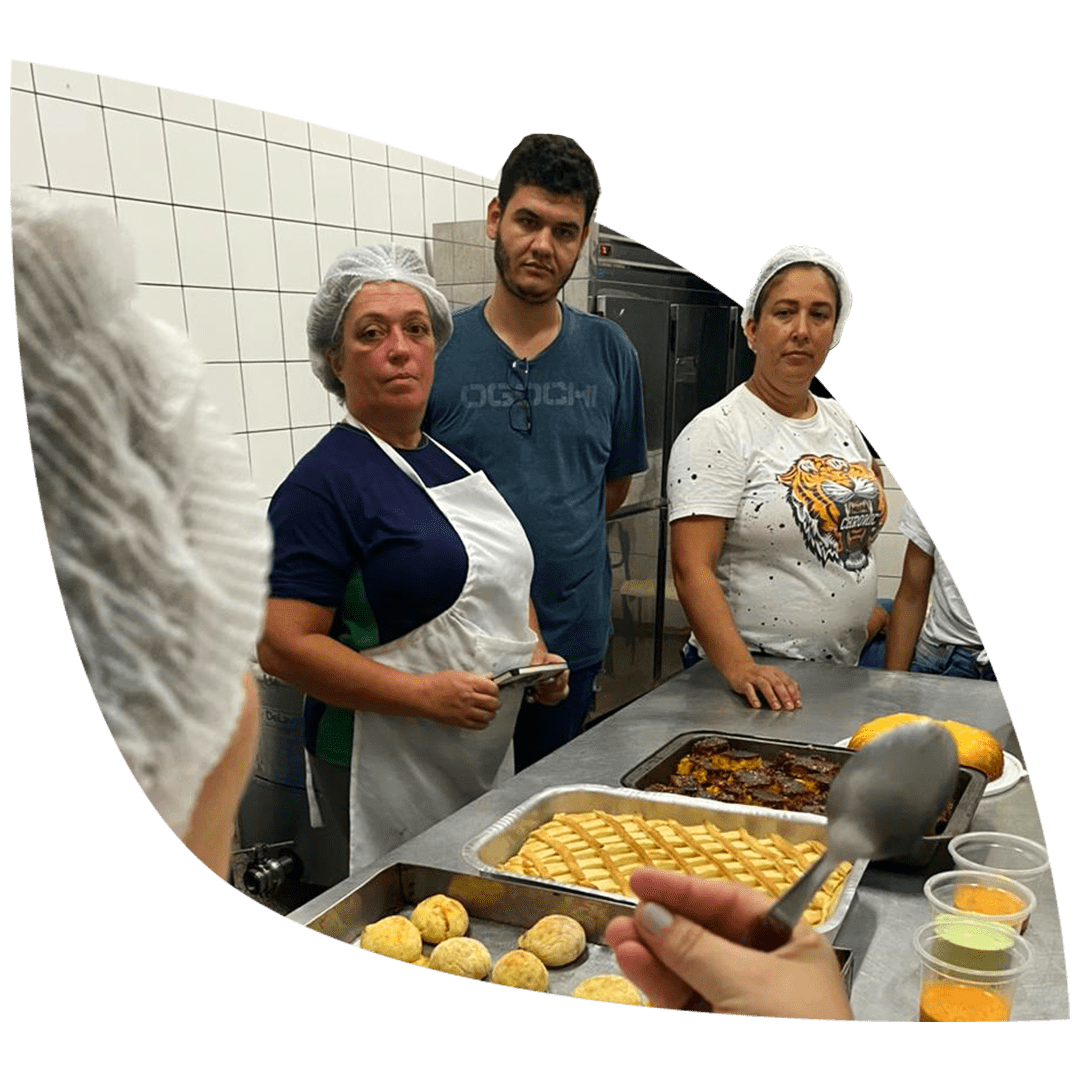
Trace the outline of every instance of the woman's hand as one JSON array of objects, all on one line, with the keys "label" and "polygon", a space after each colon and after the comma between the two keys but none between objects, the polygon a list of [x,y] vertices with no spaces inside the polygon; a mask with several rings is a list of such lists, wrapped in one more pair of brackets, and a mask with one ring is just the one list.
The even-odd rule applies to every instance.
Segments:
[{"label": "woman's hand", "polygon": [[755,920],[773,903],[767,895],[734,883],[700,879],[666,871],[643,868],[632,875],[629,883],[640,900],[633,917],[621,916],[610,921],[605,935],[623,972],[645,993],[653,1005],[666,1008],[704,1008],[734,1014],[823,1019],[854,1019],[831,946],[805,922],[800,921],[788,943],[768,954],[738,944]]},{"label": "woman's hand", "polygon": [[[533,697],[538,703],[549,706],[557,705],[567,698],[569,691],[569,668],[555,676],[537,683],[533,686]],[[538,660],[535,653],[531,664],[541,664],[560,663],[564,662],[564,658],[555,654],[548,653],[545,649]]]},{"label": "woman's hand", "polygon": [[763,704],[774,710],[791,710],[802,707],[801,696],[797,682],[779,668],[769,665],[761,665],[749,659],[736,665],[729,665],[721,672],[733,690],[744,696],[751,707],[760,708]]},{"label": "woman's hand", "polygon": [[500,689],[490,678],[456,670],[445,670],[430,675],[418,676],[421,685],[422,715],[446,725],[471,730],[481,730],[487,727],[496,714],[500,704]]}]

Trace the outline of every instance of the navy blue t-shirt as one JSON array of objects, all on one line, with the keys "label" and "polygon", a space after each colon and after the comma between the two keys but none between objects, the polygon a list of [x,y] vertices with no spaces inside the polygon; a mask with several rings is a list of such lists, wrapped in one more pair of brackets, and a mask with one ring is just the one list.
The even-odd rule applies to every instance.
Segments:
[{"label": "navy blue t-shirt", "polygon": [[[474,456],[519,519],[532,546],[535,562],[532,596],[546,645],[576,669],[602,661],[610,630],[611,575],[605,518],[605,482],[644,471],[647,465],[641,380],[637,353],[623,330],[613,321],[580,312],[564,304],[561,329],[555,340],[529,363],[528,388],[515,395],[507,376],[514,354],[486,322],[483,302],[455,313],[453,335],[438,357],[424,428],[444,444]],[[531,408],[532,430],[526,435],[512,428],[509,408],[527,393]]]},{"label": "navy blue t-shirt", "polygon": [[[423,490],[393,462],[368,434],[344,422],[333,428],[299,461],[271,499],[268,514],[274,537],[274,555],[270,578],[270,596],[297,599],[336,609],[330,635],[357,651],[397,639],[448,610],[460,594],[468,569],[467,553],[454,528]],[[351,751],[352,713],[308,698],[305,708],[305,742],[323,760],[347,766]],[[467,474],[442,449],[425,439],[420,449],[399,451],[429,488],[456,480]]]}]

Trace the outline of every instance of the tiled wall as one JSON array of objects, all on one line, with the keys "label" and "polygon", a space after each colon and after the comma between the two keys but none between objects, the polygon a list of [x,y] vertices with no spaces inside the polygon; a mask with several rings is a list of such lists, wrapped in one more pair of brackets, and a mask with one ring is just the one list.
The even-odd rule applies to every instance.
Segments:
[{"label": "tiled wall", "polygon": [[[208,384],[222,414],[247,452],[260,494],[267,499],[295,462],[339,416],[340,406],[313,377],[308,363],[304,327],[308,303],[329,260],[350,244],[394,241],[420,250],[455,308],[488,296],[494,281],[494,264],[483,221],[495,182],[369,139],[241,106],[107,77],[16,61],[12,70],[11,181],[70,193],[108,207],[134,238],[141,307],[186,332],[207,362]],[[889,489],[889,525],[878,541],[880,596],[893,596],[900,573],[904,543],[895,528],[904,496],[894,486]],[[586,311],[588,260],[584,255],[562,294],[567,302]]]}]

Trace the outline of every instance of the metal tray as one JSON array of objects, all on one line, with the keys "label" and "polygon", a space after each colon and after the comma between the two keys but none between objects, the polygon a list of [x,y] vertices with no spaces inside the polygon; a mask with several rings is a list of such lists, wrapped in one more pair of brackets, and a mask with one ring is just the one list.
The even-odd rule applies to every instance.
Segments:
[{"label": "metal tray", "polygon": [[[856,752],[839,746],[739,735],[717,731],[693,731],[677,736],[624,775],[620,781],[624,787],[643,790],[653,783],[666,783],[680,760],[700,738],[719,737],[727,740],[733,749],[759,753],[765,761],[772,761],[783,751],[813,754],[842,765]],[[947,820],[938,823],[933,834],[923,837],[903,856],[885,861],[881,865],[925,867],[952,837],[968,831],[987,782],[985,774],[973,768],[962,765],[953,797],[953,809]],[[695,797],[695,801],[708,803],[714,800]]]},{"label": "metal tray", "polygon": [[[517,852],[530,833],[558,813],[575,813],[600,810],[613,814],[637,813],[647,818],[668,818],[687,825],[710,821],[722,830],[745,828],[751,835],[764,836],[774,832],[795,843],[811,839],[825,842],[828,833],[825,818],[821,816],[724,803],[676,795],[594,785],[551,787],[530,798],[466,844],[461,853],[464,860],[482,873],[507,881],[536,883],[539,879],[498,869]],[[816,929],[831,941],[847,913],[867,861],[859,859],[849,873],[831,916]],[[606,896],[624,912],[635,904],[634,899],[565,883],[549,883],[550,887],[581,897]]]},{"label": "metal tray", "polygon": [[[339,940],[352,943],[358,939],[365,925],[392,914],[409,915],[418,901],[439,892],[462,902],[469,914],[468,936],[482,941],[490,952],[493,964],[502,954],[516,948],[519,936],[539,919],[552,913],[574,917],[585,929],[587,944],[584,954],[568,966],[549,969],[549,992],[569,996],[580,982],[595,975],[621,973],[612,950],[604,943],[604,929],[613,917],[627,914],[627,908],[596,893],[584,897],[532,882],[524,884],[399,862],[360,882],[353,891],[304,925]],[[424,953],[429,955],[433,947],[425,944]]]}]

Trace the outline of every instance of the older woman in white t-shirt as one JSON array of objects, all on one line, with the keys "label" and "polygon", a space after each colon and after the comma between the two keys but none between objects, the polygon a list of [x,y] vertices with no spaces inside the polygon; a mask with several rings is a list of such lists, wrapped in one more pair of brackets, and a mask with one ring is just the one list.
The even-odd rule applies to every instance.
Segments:
[{"label": "older woman in white t-shirt", "polygon": [[743,327],[756,359],[751,377],[689,423],[674,444],[668,475],[672,563],[676,589],[693,631],[686,651],[691,658],[704,653],[729,683],[754,708],[793,709],[802,705],[798,685],[786,672],[762,661],[767,655],[854,665],[884,613],[876,606],[877,576],[871,545],[885,521],[886,506],[880,470],[859,430],[836,401],[811,394],[809,385],[839,338],[851,306],[851,293],[841,266],[815,247],[787,247],[764,266],[743,311]]}]

